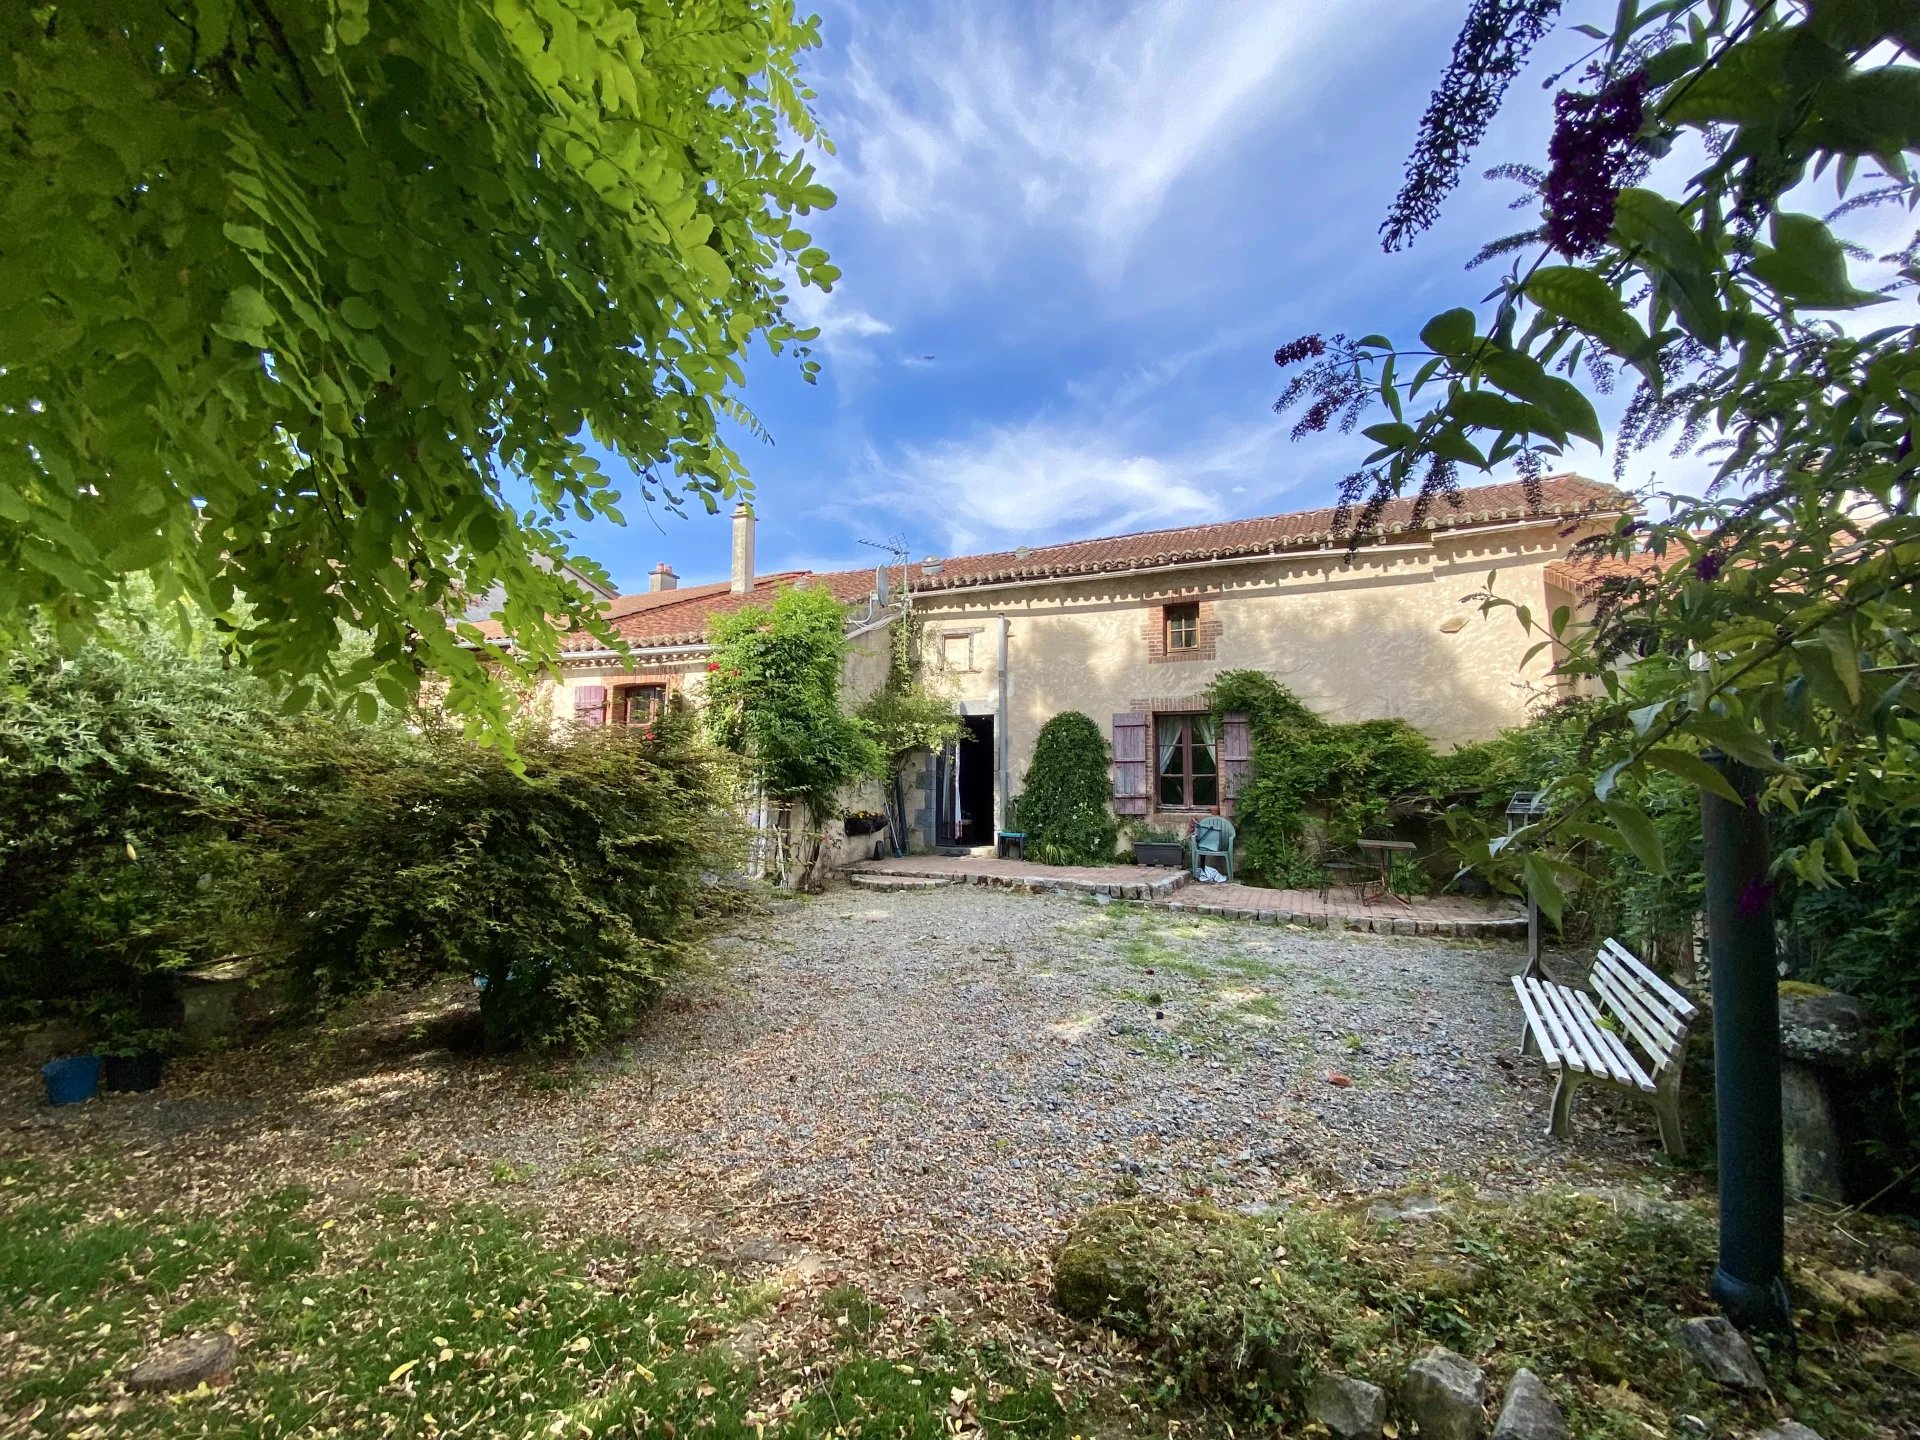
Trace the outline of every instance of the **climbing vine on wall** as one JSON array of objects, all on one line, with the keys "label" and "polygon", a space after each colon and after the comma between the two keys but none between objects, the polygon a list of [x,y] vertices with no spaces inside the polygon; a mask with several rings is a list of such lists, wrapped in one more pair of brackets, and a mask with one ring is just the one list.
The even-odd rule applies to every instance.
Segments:
[{"label": "climbing vine on wall", "polygon": [[750,606],[714,621],[705,713],[710,735],[719,745],[746,758],[753,778],[770,798],[782,804],[804,803],[816,819],[832,812],[841,787],[878,769],[878,750],[867,730],[841,707],[840,688],[847,648],[844,608],[825,589],[789,588],[781,591],[770,607]]},{"label": "climbing vine on wall", "polygon": [[910,613],[902,615],[891,627],[888,677],[880,690],[856,711],[857,718],[879,753],[878,778],[888,783],[911,755],[920,750],[936,750],[960,738],[964,727],[950,697],[932,688],[918,676],[922,622]]},{"label": "climbing vine on wall", "polygon": [[1322,873],[1311,838],[1316,821],[1334,845],[1349,844],[1370,828],[1384,824],[1395,799],[1425,792],[1437,763],[1430,741],[1403,721],[1390,719],[1333,724],[1314,714],[1290,690],[1261,671],[1241,670],[1221,673],[1209,692],[1209,704],[1216,716],[1237,712],[1247,715],[1253,756],[1250,775],[1241,784],[1235,811],[1241,863],[1247,872],[1278,886],[1318,885]]}]

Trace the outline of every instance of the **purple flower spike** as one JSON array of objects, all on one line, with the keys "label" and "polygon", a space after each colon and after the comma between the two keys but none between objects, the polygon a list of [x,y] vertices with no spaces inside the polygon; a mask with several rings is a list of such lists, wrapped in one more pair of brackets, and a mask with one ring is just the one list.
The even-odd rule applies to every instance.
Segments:
[{"label": "purple flower spike", "polygon": [[1544,188],[1548,242],[1562,254],[1576,258],[1594,253],[1605,243],[1612,226],[1618,193],[1644,166],[1645,160],[1636,147],[1643,120],[1648,77],[1638,70],[1593,95],[1563,92],[1555,99],[1556,125],[1549,147],[1551,164]]},{"label": "purple flower spike", "polygon": [[1287,343],[1275,351],[1273,359],[1277,366],[1285,367],[1306,359],[1323,356],[1327,347],[1324,340],[1319,334],[1310,334]]}]

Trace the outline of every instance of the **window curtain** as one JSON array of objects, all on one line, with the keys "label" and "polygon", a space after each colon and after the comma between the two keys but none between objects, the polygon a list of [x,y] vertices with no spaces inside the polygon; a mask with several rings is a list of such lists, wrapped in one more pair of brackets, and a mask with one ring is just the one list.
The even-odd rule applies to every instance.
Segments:
[{"label": "window curtain", "polygon": [[1179,749],[1183,716],[1175,715],[1164,715],[1157,718],[1158,762],[1158,774],[1164,776],[1169,773]]},{"label": "window curtain", "polygon": [[[1214,753],[1215,745],[1215,724],[1211,714],[1196,714],[1189,717],[1192,728],[1193,745],[1196,751],[1205,750],[1205,761],[1204,774],[1217,770]],[[1195,771],[1203,771],[1196,755]]]}]

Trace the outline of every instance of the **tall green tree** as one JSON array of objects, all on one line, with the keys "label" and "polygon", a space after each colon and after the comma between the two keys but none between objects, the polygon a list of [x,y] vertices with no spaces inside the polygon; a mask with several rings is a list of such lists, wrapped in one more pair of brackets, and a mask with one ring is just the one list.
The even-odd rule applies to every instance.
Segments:
[{"label": "tall green tree", "polygon": [[[400,705],[429,671],[445,682],[447,703],[482,734],[504,735],[504,704],[488,666],[530,676],[553,661],[569,629],[617,642],[562,565],[598,577],[562,527],[572,519],[621,518],[621,498],[590,452],[597,443],[638,472],[643,503],[713,508],[748,482],[721,422],[754,423],[735,397],[749,345],[807,352],[783,308],[789,279],[829,287],[839,274],[797,221],[833,200],[797,146],[817,139],[797,65],[818,31],[785,0],[414,0],[201,0],[171,7],[142,0],[23,0],[0,16],[0,646],[47,616],[72,643],[94,633],[118,581],[140,573],[176,610],[209,616],[241,663],[292,685],[291,703],[367,684]],[[501,595],[504,643],[446,617],[487,594]],[[371,636],[370,649],[343,651],[345,630]]]},{"label": "tall green tree", "polygon": [[[1479,835],[1481,862],[1556,907],[1566,864],[1545,841],[1600,837],[1660,870],[1666,858],[1642,792],[1661,773],[1730,794],[1700,755],[1712,746],[1767,773],[1766,805],[1796,810],[1819,797],[1826,824],[1784,855],[1806,880],[1856,874],[1869,819],[1920,803],[1920,719],[1914,708],[1920,622],[1920,520],[1913,514],[1920,393],[1920,326],[1874,322],[1873,308],[1920,288],[1920,235],[1878,257],[1843,238],[1865,210],[1909,217],[1920,201],[1920,21],[1910,0],[1625,0],[1613,29],[1576,26],[1592,45],[1559,99],[1545,164],[1502,167],[1537,193],[1537,223],[1486,245],[1481,259],[1510,259],[1483,315],[1463,305],[1433,317],[1410,346],[1385,336],[1299,338],[1275,354],[1296,371],[1277,408],[1297,412],[1295,436],[1361,425],[1376,445],[1342,496],[1357,538],[1391,496],[1415,492],[1421,507],[1445,507],[1462,471],[1513,467],[1532,478],[1605,439],[1591,396],[1621,377],[1634,388],[1613,440],[1618,461],[1663,438],[1706,459],[1711,480],[1697,493],[1666,495],[1601,543],[1616,558],[1593,627],[1511,606],[1569,672],[1600,691],[1582,765],[1552,786],[1553,813],[1513,838]],[[1475,0],[1429,112],[1400,197],[1382,230],[1389,250],[1411,242],[1432,220],[1529,49],[1555,22],[1559,0]]]}]

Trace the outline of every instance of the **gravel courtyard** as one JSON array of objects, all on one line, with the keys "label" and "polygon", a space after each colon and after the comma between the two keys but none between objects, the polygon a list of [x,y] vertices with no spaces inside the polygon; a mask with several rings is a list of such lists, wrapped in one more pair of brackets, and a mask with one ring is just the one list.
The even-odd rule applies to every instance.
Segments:
[{"label": "gravel courtyard", "polygon": [[451,1043],[468,1000],[455,989],[382,1001],[327,1028],[173,1068],[166,1092],[49,1112],[15,1088],[6,1149],[92,1143],[150,1181],[189,1192],[294,1179],[336,1190],[533,1201],[563,1228],[611,1229],[744,1266],[793,1264],[879,1278],[882,1290],[1002,1269],[1044,1273],[1036,1258],[1084,1207],[1130,1193],[1204,1197],[1229,1206],[1372,1192],[1449,1176],[1497,1187],[1646,1173],[1654,1149],[1649,1115],[1582,1096],[1571,1146],[1541,1136],[1549,1091],[1537,1061],[1516,1058],[1520,1016],[1506,979],[1520,964],[1519,947],[1231,923],[1127,905],[960,887],[891,895],[852,891],[774,904],[723,933],[621,1051],[569,1066],[486,1062]]},{"label": "gravel courtyard", "polygon": [[[639,1186],[662,1181],[682,1201],[754,1217],[776,1242],[869,1258],[982,1257],[1047,1245],[1087,1205],[1136,1191],[1259,1206],[1294,1196],[1373,1192],[1452,1175],[1499,1187],[1649,1156],[1653,1132],[1642,1116],[1584,1105],[1572,1147],[1542,1137],[1549,1090],[1537,1061],[1517,1059],[1520,1014],[1507,981],[1523,959],[1519,947],[1219,922],[1133,906],[956,887],[893,895],[844,891],[783,909],[724,942],[730,963],[689,1008],[641,1039],[630,1073],[603,1082],[584,1105],[625,1111],[640,1090],[649,1100],[618,1125],[602,1157]],[[498,1136],[499,1151],[539,1167],[553,1162],[553,1131],[537,1116]]]}]

